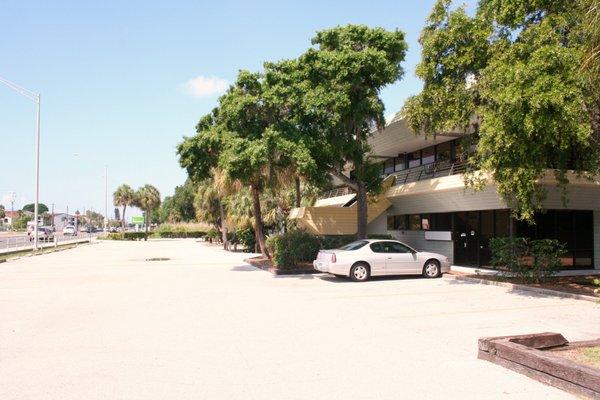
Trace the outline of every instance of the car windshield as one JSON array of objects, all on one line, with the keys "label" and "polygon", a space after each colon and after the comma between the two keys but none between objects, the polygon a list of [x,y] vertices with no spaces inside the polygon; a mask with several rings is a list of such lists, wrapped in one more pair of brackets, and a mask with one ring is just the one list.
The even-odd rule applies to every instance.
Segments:
[{"label": "car windshield", "polygon": [[339,250],[356,250],[361,248],[367,244],[369,242],[365,241],[357,241],[353,242],[344,246],[340,247]]}]

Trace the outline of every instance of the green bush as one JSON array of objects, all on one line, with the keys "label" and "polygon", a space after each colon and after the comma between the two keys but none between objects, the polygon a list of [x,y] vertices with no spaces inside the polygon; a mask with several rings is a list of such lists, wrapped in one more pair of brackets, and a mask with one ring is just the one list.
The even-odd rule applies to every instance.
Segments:
[{"label": "green bush", "polygon": [[175,230],[171,231],[162,231],[156,230],[152,235],[152,237],[161,238],[200,238],[205,237],[207,232],[203,231],[179,231]]},{"label": "green bush", "polygon": [[561,265],[561,257],[565,252],[565,246],[558,241],[550,239],[530,240],[526,238],[518,237],[503,237],[490,239],[490,247],[492,254],[492,265],[503,269],[525,282],[533,282],[537,283],[542,282],[556,273],[556,271]]},{"label": "green bush", "polygon": [[123,240],[128,241],[139,240],[143,240],[144,238],[144,232],[125,232],[124,234],[120,233],[110,233],[106,235],[101,237],[102,239],[111,240]]},{"label": "green bush", "polygon": [[315,259],[320,249],[320,242],[317,237],[302,230],[297,229],[281,234],[270,236],[267,241],[267,247],[272,255],[272,260],[274,265],[281,269],[292,269],[297,267],[300,262],[310,262]]},{"label": "green bush", "polygon": [[254,252],[256,245],[256,240],[254,230],[251,228],[246,228],[244,229],[236,230],[232,239],[232,244],[238,243],[244,246],[246,252]]}]

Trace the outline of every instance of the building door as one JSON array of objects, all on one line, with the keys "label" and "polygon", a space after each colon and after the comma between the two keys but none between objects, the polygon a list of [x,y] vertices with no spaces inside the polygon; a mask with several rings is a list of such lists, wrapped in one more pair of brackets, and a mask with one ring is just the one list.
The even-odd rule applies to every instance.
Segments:
[{"label": "building door", "polygon": [[468,212],[458,212],[454,214],[454,261],[457,265],[472,266],[479,266],[479,211],[470,211]]}]

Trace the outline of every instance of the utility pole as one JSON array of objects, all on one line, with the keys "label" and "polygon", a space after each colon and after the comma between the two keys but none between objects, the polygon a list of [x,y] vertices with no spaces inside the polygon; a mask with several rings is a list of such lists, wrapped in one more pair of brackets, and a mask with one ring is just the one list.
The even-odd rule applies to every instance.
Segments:
[{"label": "utility pole", "polygon": [[54,203],[52,203],[51,206],[52,210],[51,208],[51,225],[53,229],[54,227]]},{"label": "utility pole", "polygon": [[107,189],[108,185],[107,183],[108,179],[108,168],[106,164],[105,167],[105,209],[104,226],[104,230],[106,231],[108,227],[108,193]]},{"label": "utility pole", "polygon": [[37,110],[36,113],[36,138],[35,161],[35,173],[36,177],[35,182],[35,194],[34,217],[34,250],[38,250],[38,231],[39,199],[39,169],[40,147],[40,122],[41,100],[41,96],[39,93],[35,93],[16,84],[0,76],[0,83],[4,84],[25,97],[33,101],[36,105]]}]

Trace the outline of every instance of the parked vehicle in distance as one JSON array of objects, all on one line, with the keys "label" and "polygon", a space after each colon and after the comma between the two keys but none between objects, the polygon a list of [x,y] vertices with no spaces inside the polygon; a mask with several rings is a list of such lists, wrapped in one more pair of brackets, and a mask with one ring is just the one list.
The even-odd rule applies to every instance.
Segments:
[{"label": "parked vehicle in distance", "polygon": [[[39,227],[38,230],[38,240],[41,241],[54,241],[54,234],[52,230],[48,227]],[[29,240],[32,241],[35,239],[35,235],[33,231],[27,234],[29,234]]]},{"label": "parked vehicle in distance", "polygon": [[110,227],[109,230],[110,233],[117,233],[119,231],[118,228],[113,226],[114,227]]},{"label": "parked vehicle in distance", "polygon": [[328,273],[338,276],[348,276],[354,281],[366,281],[372,276],[395,275],[421,275],[427,278],[438,278],[444,273],[450,271],[450,262],[446,256],[435,253],[418,251],[403,243],[395,240],[366,239],[356,241],[337,249],[319,251],[317,258],[313,263],[314,268],[319,271]]},{"label": "parked vehicle in distance", "polygon": [[70,225],[64,227],[62,233],[63,231],[63,235],[73,236],[76,235],[77,232],[74,226]]}]

